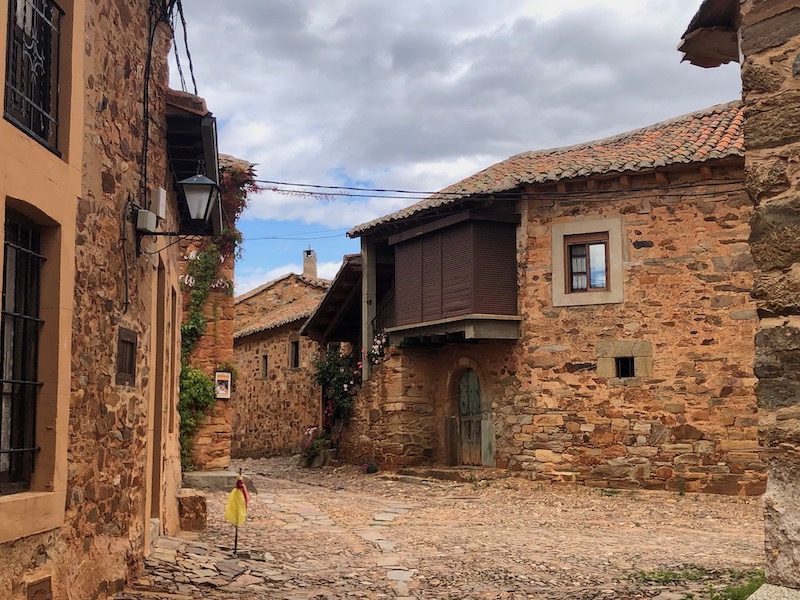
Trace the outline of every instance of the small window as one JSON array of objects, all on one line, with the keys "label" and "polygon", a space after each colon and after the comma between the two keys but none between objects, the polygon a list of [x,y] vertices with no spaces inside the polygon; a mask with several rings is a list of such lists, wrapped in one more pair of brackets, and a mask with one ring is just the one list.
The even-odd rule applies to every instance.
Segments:
[{"label": "small window", "polygon": [[261,357],[261,372],[260,376],[264,379],[268,377],[269,359],[267,353]]},{"label": "small window", "polygon": [[564,240],[567,263],[567,279],[568,293],[576,292],[599,291],[609,290],[608,273],[608,233],[566,236]]},{"label": "small window", "polygon": [[9,0],[4,114],[7,119],[51,150],[56,151],[58,131],[57,108],[59,53],[61,20],[64,12],[53,0]]},{"label": "small window", "polygon": [[300,364],[300,344],[299,340],[295,340],[290,342],[290,368],[299,368]]},{"label": "small window", "polygon": [[628,378],[635,377],[635,361],[633,356],[627,356],[623,357],[615,357],[616,376],[619,378]]},{"label": "small window", "polygon": [[137,334],[135,331],[120,327],[118,337],[118,345],[117,368],[116,383],[119,385],[135,385],[136,356],[137,344]]}]

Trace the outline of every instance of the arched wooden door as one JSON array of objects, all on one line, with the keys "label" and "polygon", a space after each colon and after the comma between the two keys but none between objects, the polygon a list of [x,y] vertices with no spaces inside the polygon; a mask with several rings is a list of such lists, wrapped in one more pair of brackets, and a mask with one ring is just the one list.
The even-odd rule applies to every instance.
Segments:
[{"label": "arched wooden door", "polygon": [[459,385],[459,405],[461,449],[461,463],[469,465],[481,465],[481,444],[482,440],[481,429],[481,401],[479,381],[474,370],[468,368],[461,377]]}]

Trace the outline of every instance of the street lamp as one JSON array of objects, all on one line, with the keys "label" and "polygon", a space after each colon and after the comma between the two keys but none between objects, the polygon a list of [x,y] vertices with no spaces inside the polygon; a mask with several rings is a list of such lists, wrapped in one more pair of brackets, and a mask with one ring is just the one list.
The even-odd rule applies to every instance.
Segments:
[{"label": "street lamp", "polygon": [[[202,228],[208,221],[220,195],[220,186],[205,175],[205,166],[203,160],[198,160],[197,174],[177,182],[183,191],[186,200],[188,211],[188,219],[184,218],[184,224],[189,220],[193,229],[199,224]],[[136,225],[136,243],[137,255],[141,254],[141,238],[148,236],[179,236],[181,232],[162,232],[156,231],[158,218],[155,213],[140,207],[135,206],[132,216]]]}]

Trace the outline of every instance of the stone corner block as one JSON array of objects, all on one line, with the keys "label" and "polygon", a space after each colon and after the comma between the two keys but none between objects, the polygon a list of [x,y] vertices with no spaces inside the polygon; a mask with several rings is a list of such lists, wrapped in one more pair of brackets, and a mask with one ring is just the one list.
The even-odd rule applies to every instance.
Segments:
[{"label": "stone corner block", "polygon": [[204,493],[198,490],[185,488],[180,490],[177,497],[180,529],[184,531],[204,531],[206,528],[207,516],[207,508],[206,497]]},{"label": "stone corner block", "polygon": [[764,584],[754,594],[750,596],[750,600],[800,600],[800,590],[779,586]]}]

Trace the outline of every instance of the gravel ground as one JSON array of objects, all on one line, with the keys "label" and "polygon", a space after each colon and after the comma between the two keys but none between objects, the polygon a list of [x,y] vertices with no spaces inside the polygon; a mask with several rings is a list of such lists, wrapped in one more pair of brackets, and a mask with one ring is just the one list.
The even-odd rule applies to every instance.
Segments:
[{"label": "gravel ground", "polygon": [[208,494],[209,521],[207,530],[195,541],[169,541],[149,560],[146,574],[118,599],[171,598],[275,598],[294,600],[314,598],[587,599],[598,598],[680,600],[711,598],[713,590],[735,582],[741,572],[763,568],[763,526],[760,499],[644,491],[625,491],[549,486],[514,477],[460,483],[380,473],[369,475],[352,466],[314,470],[298,468],[298,458],[247,460],[236,464],[251,476],[258,492],[252,496],[246,524],[240,529],[239,546],[245,554],[232,557],[233,529],[222,519],[227,493]]}]

